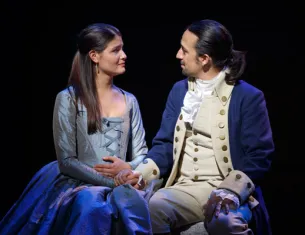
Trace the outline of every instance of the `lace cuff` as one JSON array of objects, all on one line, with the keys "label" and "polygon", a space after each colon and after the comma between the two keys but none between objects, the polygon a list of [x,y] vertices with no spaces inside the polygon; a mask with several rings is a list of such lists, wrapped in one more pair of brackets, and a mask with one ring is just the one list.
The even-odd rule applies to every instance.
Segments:
[{"label": "lace cuff", "polygon": [[222,189],[216,189],[218,190],[213,190],[213,192],[214,192],[216,196],[218,196],[222,198],[222,200],[226,199],[226,198],[234,202],[234,203],[237,209],[238,207],[239,209],[240,204],[238,196],[234,193],[228,190]]}]

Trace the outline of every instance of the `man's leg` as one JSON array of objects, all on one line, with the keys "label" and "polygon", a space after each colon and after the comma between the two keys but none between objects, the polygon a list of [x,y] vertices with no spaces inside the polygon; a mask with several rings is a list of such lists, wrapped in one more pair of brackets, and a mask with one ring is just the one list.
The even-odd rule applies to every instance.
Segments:
[{"label": "man's leg", "polygon": [[157,191],[152,197],[149,202],[149,207],[152,225],[152,229],[154,234],[169,234],[172,228],[176,228],[203,220],[203,214],[202,207],[198,201],[190,194],[184,191],[174,188],[164,188]]},{"label": "man's leg", "polygon": [[225,214],[224,211],[221,211],[218,218],[214,216],[212,220],[208,223],[205,222],[206,228],[210,235],[216,235],[220,234],[225,235],[230,234],[247,235],[253,235],[252,229],[248,228],[248,224],[250,221],[252,217],[252,213],[247,203],[246,203],[242,205],[236,210],[230,209],[230,210],[229,214]]}]

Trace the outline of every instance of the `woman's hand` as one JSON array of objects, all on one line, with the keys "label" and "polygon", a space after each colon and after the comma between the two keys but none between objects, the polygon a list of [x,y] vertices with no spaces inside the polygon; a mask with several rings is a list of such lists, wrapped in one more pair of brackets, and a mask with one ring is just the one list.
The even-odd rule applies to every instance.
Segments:
[{"label": "woman's hand", "polygon": [[97,164],[92,168],[94,169],[101,174],[107,177],[113,178],[122,170],[126,169],[130,169],[131,171],[131,165],[124,161],[116,157],[112,156],[106,156],[108,157],[104,157],[103,160],[113,162],[110,164]]},{"label": "woman's hand", "polygon": [[141,173],[139,172],[133,171],[129,169],[125,169],[121,171],[114,177],[114,179],[116,186],[118,186],[124,184],[129,184],[135,188],[136,189],[141,190],[146,187],[146,182],[143,178]]}]

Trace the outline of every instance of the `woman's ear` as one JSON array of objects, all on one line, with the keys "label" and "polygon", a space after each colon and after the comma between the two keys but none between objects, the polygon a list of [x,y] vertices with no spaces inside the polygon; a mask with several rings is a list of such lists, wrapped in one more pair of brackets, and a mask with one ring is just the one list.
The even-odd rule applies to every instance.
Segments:
[{"label": "woman's ear", "polygon": [[94,63],[98,63],[99,59],[99,55],[95,50],[91,50],[90,52],[89,50],[89,56]]}]

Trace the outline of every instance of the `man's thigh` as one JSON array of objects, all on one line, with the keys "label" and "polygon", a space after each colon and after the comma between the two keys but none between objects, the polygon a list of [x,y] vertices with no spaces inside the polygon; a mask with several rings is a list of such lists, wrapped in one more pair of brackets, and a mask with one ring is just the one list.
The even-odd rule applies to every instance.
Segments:
[{"label": "man's thigh", "polygon": [[175,189],[189,195],[195,199],[199,204],[202,212],[203,210],[203,206],[206,204],[211,193],[216,187],[210,184],[205,181],[199,181],[185,180],[167,188],[171,189]]},{"label": "man's thigh", "polygon": [[[160,220],[163,216],[162,221],[166,220],[170,221],[171,227],[174,228],[204,220],[203,213],[203,206],[207,201],[210,194],[214,187],[209,184],[205,182],[183,182],[183,184],[176,184],[170,187],[159,189],[152,197],[149,202],[150,210],[152,214],[152,219]],[[159,218],[155,217],[159,215]]]}]

